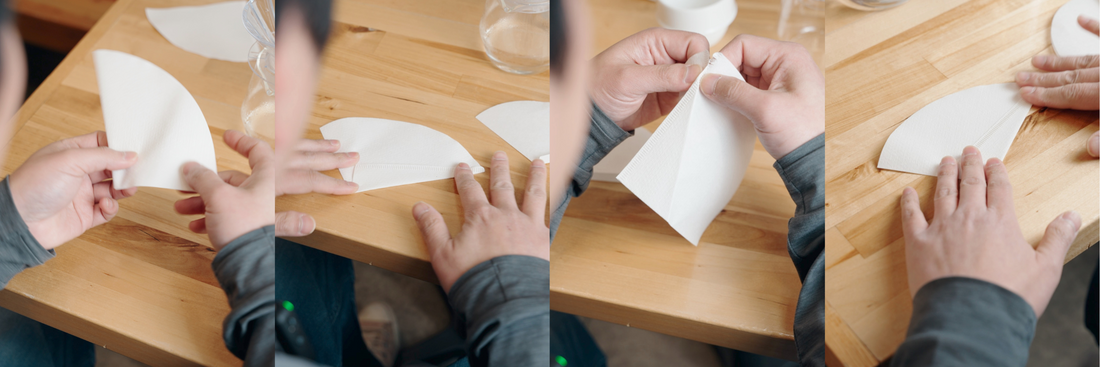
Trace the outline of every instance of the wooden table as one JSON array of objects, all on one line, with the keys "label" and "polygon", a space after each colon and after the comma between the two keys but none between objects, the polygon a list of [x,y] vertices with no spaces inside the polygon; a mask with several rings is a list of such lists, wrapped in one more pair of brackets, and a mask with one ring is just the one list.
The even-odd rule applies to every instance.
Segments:
[{"label": "wooden table", "polygon": [[[796,358],[793,337],[794,310],[801,284],[786,248],[787,222],[796,207],[772,165],[775,161],[757,144],[747,173],[737,193],[704,234],[698,247],[693,246],[621,184],[593,181],[586,193],[571,202],[551,249],[551,309],[722,346],[792,360]],[[655,2],[640,0],[590,1],[596,47],[594,54],[643,29],[656,26]],[[741,32],[775,39],[780,7],[779,1],[738,1],[739,14],[723,41],[712,46],[715,52]],[[646,127],[654,132],[659,121]]]},{"label": "wooden table", "polygon": [[[210,266],[215,253],[206,235],[192,233],[186,225],[196,217],[175,214],[173,202],[185,196],[171,190],[143,188],[133,197],[120,201],[121,210],[115,219],[56,249],[57,257],[14,278],[0,294],[0,305],[49,325],[148,364],[159,366],[197,365],[212,366],[234,366],[242,363],[223,346],[222,321],[230,309]],[[121,0],[108,11],[20,109],[15,119],[16,131],[3,167],[4,174],[10,173],[39,148],[60,139],[105,129],[91,51],[98,49],[112,49],[127,52],[153,62],[181,82],[195,98],[208,121],[220,170],[234,169],[248,172],[247,160],[226,146],[221,137],[226,129],[244,129],[239,114],[251,73],[247,64],[206,59],[173,46],[155,31],[145,17],[144,8],[206,4],[219,0]]]},{"label": "wooden table", "polygon": [[[903,237],[897,201],[904,186],[914,187],[922,197],[922,207],[930,213],[935,177],[877,170],[877,159],[889,134],[910,115],[936,99],[973,86],[1014,81],[1017,71],[1034,70],[1029,59],[1036,54],[1051,54],[1049,28],[1054,13],[1064,1],[949,1],[915,2],[882,12],[860,12],[833,3],[828,12],[825,61],[827,128],[826,294],[827,360],[831,365],[873,366],[890,357],[904,338],[911,311],[911,298],[907,285]],[[1024,237],[1035,246],[1048,223],[1064,210],[1077,210],[1083,218],[1082,229],[1066,257],[1068,261],[1098,240],[1100,164],[1085,153],[1084,141],[1097,129],[1097,112],[1033,108],[1004,160],[1014,187],[1014,201]]]},{"label": "wooden table", "polygon": [[[306,139],[321,139],[320,126],[344,117],[374,117],[416,123],[441,131],[460,142],[482,166],[488,167],[494,151],[503,150],[508,154],[513,181],[517,187],[523,187],[531,162],[475,118],[478,113],[500,103],[522,100],[549,101],[549,72],[523,77],[500,71],[491,65],[481,46],[479,24],[484,8],[483,0],[428,0],[412,2],[396,1],[380,5],[370,1],[346,0],[336,2],[331,36],[323,57],[323,67],[314,107],[305,134]],[[453,234],[461,228],[462,213],[453,178],[375,190],[344,196],[313,194],[278,197],[276,203],[277,211],[294,210],[311,214],[318,223],[313,235],[292,239],[300,243],[386,269],[433,282],[437,281],[410,208],[417,202],[425,201],[440,211]],[[487,188],[489,175],[476,174],[477,181]],[[339,178],[339,172],[334,170],[327,173]]]}]

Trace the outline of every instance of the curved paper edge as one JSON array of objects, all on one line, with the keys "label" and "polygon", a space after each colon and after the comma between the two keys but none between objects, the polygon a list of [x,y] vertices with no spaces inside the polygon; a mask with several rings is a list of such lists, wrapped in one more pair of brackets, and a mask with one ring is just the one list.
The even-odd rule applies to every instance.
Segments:
[{"label": "curved paper edge", "polygon": [[[185,162],[194,161],[211,170],[217,171],[217,161],[207,122],[197,102],[181,83],[166,71],[145,59],[121,51],[101,49],[93,52],[96,73],[109,147],[121,151],[134,151],[138,153],[138,162],[128,169],[113,171],[113,188],[120,189],[142,186],[191,191],[191,187],[184,182],[178,170]],[[129,172],[142,172],[144,177],[155,177],[139,181]],[[159,115],[136,114],[136,111],[151,110]],[[144,137],[153,137],[153,140],[140,141]]]},{"label": "curved paper edge", "polygon": [[634,130],[634,135],[626,139],[612,150],[593,167],[593,171],[592,180],[607,182],[620,182],[615,178],[626,166],[639,151],[652,135],[646,127],[640,127]]},{"label": "curved paper edge", "polygon": [[454,178],[454,168],[460,163],[467,163],[475,174],[486,171],[460,143],[446,134],[422,125],[400,121],[376,118],[351,117],[335,120],[321,127],[321,132],[325,139],[339,140],[341,144],[340,152],[357,152],[360,156],[359,162],[353,167],[339,169],[343,179],[359,184],[359,192],[389,187],[450,178]]},{"label": "curved paper edge", "polygon": [[879,157],[877,168],[933,176],[937,175],[940,160],[947,155],[959,159],[963,149],[968,145],[974,145],[980,150],[984,159],[995,158],[1004,159],[1031,106],[1019,96],[1018,87],[1013,83],[977,86],[945,96],[923,107],[904,121],[889,136]]},{"label": "curved paper edge", "polygon": [[1056,54],[1060,56],[1075,56],[1094,55],[1100,53],[1100,38],[1084,29],[1078,23],[1076,18],[1080,15],[1085,15],[1095,19],[1100,11],[1100,0],[1071,0],[1057,10],[1052,20],[1050,32],[1052,45]]},{"label": "curved paper edge", "polygon": [[[491,107],[478,114],[476,118],[510,145],[531,161],[550,154],[549,133],[549,119],[550,103],[538,101],[513,101],[499,104]],[[524,124],[519,127],[515,124]]]},{"label": "curved paper edge", "polygon": [[249,48],[256,42],[244,27],[243,14],[246,1],[229,1],[205,5],[162,8],[146,8],[145,12],[148,20],[157,31],[172,44],[189,52],[208,58],[234,62],[248,62]]}]

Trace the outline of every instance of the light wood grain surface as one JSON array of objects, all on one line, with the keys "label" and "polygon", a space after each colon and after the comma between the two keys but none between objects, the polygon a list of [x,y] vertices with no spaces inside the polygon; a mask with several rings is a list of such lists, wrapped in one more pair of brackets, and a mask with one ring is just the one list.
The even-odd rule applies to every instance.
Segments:
[{"label": "light wood grain surface", "polygon": [[[520,188],[525,184],[530,162],[475,118],[478,113],[500,103],[521,100],[549,101],[549,80],[547,71],[530,77],[504,73],[491,65],[481,46],[479,24],[484,8],[483,0],[366,1],[346,0],[335,2],[334,19],[330,40],[325,51],[316,104],[309,119],[305,139],[322,139],[319,127],[337,119],[348,117],[374,117],[416,123],[441,131],[461,143],[482,166],[488,167],[493,153],[501,149],[508,154],[513,182]],[[417,201],[425,201],[440,211],[452,233],[457,233],[462,223],[462,213],[453,178],[375,190],[344,196],[315,194],[278,197],[275,203],[278,211],[293,210],[311,214],[317,222],[316,231],[309,236],[291,239],[303,244],[400,273],[429,281],[436,282],[422,239],[410,210]],[[485,188],[488,183],[488,172],[474,176]],[[326,173],[339,178],[339,172],[334,170]]]},{"label": "light wood grain surface", "polygon": [[[58,248],[56,257],[43,265],[20,273],[0,294],[0,305],[153,366],[203,365],[208,366],[234,366],[242,363],[223,346],[222,321],[229,311],[228,303],[212,272],[211,262],[215,254],[205,234],[193,234],[186,225],[196,217],[176,214],[172,203],[185,196],[171,190],[142,187],[135,196],[120,201],[120,213],[111,221]],[[15,119],[16,133],[8,145],[9,153],[2,169],[5,175],[17,168],[30,154],[53,141],[104,129],[103,119],[91,52],[97,49],[112,49],[134,54],[158,65],[182,83],[195,98],[209,124],[220,170],[234,169],[249,172],[247,160],[226,146],[221,137],[226,129],[244,129],[239,114],[251,73],[247,64],[206,59],[173,46],[156,32],[145,17],[144,8],[207,4],[218,0],[121,0],[108,11],[20,109]]]},{"label": "light wood grain surface", "polygon": [[[877,170],[877,159],[887,138],[900,123],[922,107],[946,95],[978,85],[1013,82],[1017,71],[1034,70],[1029,61],[1036,54],[1052,54],[1049,29],[1053,14],[1065,1],[950,0],[929,2],[916,1],[882,12],[860,12],[832,3],[827,15],[825,69],[827,88],[826,106],[827,192],[826,231],[827,356],[831,362],[857,366],[873,366],[891,356],[903,340],[911,312],[911,298],[907,285],[903,236],[897,202],[904,186],[913,186],[922,197],[922,207],[929,214],[935,177]],[[1083,227],[1068,254],[1067,261],[1097,241],[1100,210],[1100,163],[1086,154],[1084,142],[1097,128],[1098,112],[1033,108],[1011,147],[1005,161],[1014,190],[1015,206],[1024,237],[1035,246],[1048,223],[1065,210],[1077,210],[1083,217]]]},{"label": "light wood grain surface", "polygon": [[[786,249],[787,222],[796,208],[773,166],[774,160],[757,144],[747,174],[736,194],[704,234],[697,248],[677,234],[669,225],[621,184],[594,181],[585,193],[571,202],[551,248],[551,305],[552,309],[722,346],[792,360],[796,357],[793,339],[793,316],[801,283]],[[589,2],[595,35],[595,54],[634,33],[656,25],[656,2],[641,0],[606,0]],[[775,38],[780,9],[780,1],[738,1],[738,15],[724,39],[711,48],[717,51],[739,33]],[[659,121],[646,126],[654,132]]]}]

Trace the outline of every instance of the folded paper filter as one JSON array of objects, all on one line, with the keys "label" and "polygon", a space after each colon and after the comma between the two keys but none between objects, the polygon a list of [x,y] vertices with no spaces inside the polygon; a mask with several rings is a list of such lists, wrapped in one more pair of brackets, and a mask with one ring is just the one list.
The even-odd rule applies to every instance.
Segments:
[{"label": "folded paper filter", "polygon": [[180,169],[185,162],[194,161],[217,172],[217,164],[210,132],[203,114],[192,95],[170,74],[148,61],[133,55],[113,50],[95,50],[93,56],[109,147],[119,151],[135,151],[139,160],[128,169],[112,171],[113,188],[120,189],[142,186],[191,191],[191,187],[185,183],[180,174]]},{"label": "folded paper filter", "polygon": [[530,160],[542,159],[544,163],[549,163],[550,148],[549,137],[549,119],[550,103],[535,101],[515,101],[496,105],[480,113],[476,118]]},{"label": "folded paper filter", "polygon": [[720,105],[701,95],[698,88],[704,74],[714,73],[743,79],[737,69],[720,53],[714,53],[707,66],[659,127],[617,177],[619,181],[664,219],[680,234],[694,245],[698,245],[704,231],[731,199],[745,175],[753,150],[756,135],[752,124],[747,118]]},{"label": "folded paper filter", "polygon": [[247,62],[250,47],[256,42],[245,28],[243,12],[246,5],[246,1],[230,1],[206,5],[163,8],[146,8],[145,13],[152,26],[172,44],[187,51],[209,58],[235,62]]},{"label": "folded paper filter", "polygon": [[485,171],[463,146],[442,132],[417,124],[377,118],[352,117],[335,120],[321,127],[320,131],[325,139],[334,139],[340,141],[340,152],[359,152],[360,159],[355,166],[339,169],[343,179],[357,183],[360,187],[357,192],[402,185],[450,178],[454,177],[454,169],[460,163],[467,163],[475,174]]},{"label": "folded paper filter", "polygon": [[1058,56],[1079,56],[1100,54],[1100,37],[1082,28],[1077,21],[1079,14],[1095,19],[1100,15],[1100,0],[1071,0],[1057,10],[1052,20],[1050,33],[1053,49]]}]

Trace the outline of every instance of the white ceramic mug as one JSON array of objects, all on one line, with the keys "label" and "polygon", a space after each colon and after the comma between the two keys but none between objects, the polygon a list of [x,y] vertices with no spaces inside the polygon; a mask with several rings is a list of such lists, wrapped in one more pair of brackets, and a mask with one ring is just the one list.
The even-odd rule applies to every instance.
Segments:
[{"label": "white ceramic mug", "polygon": [[659,0],[657,12],[657,19],[660,26],[668,29],[688,31],[702,34],[707,38],[711,46],[715,46],[725,35],[736,16],[737,8],[735,0]]}]

